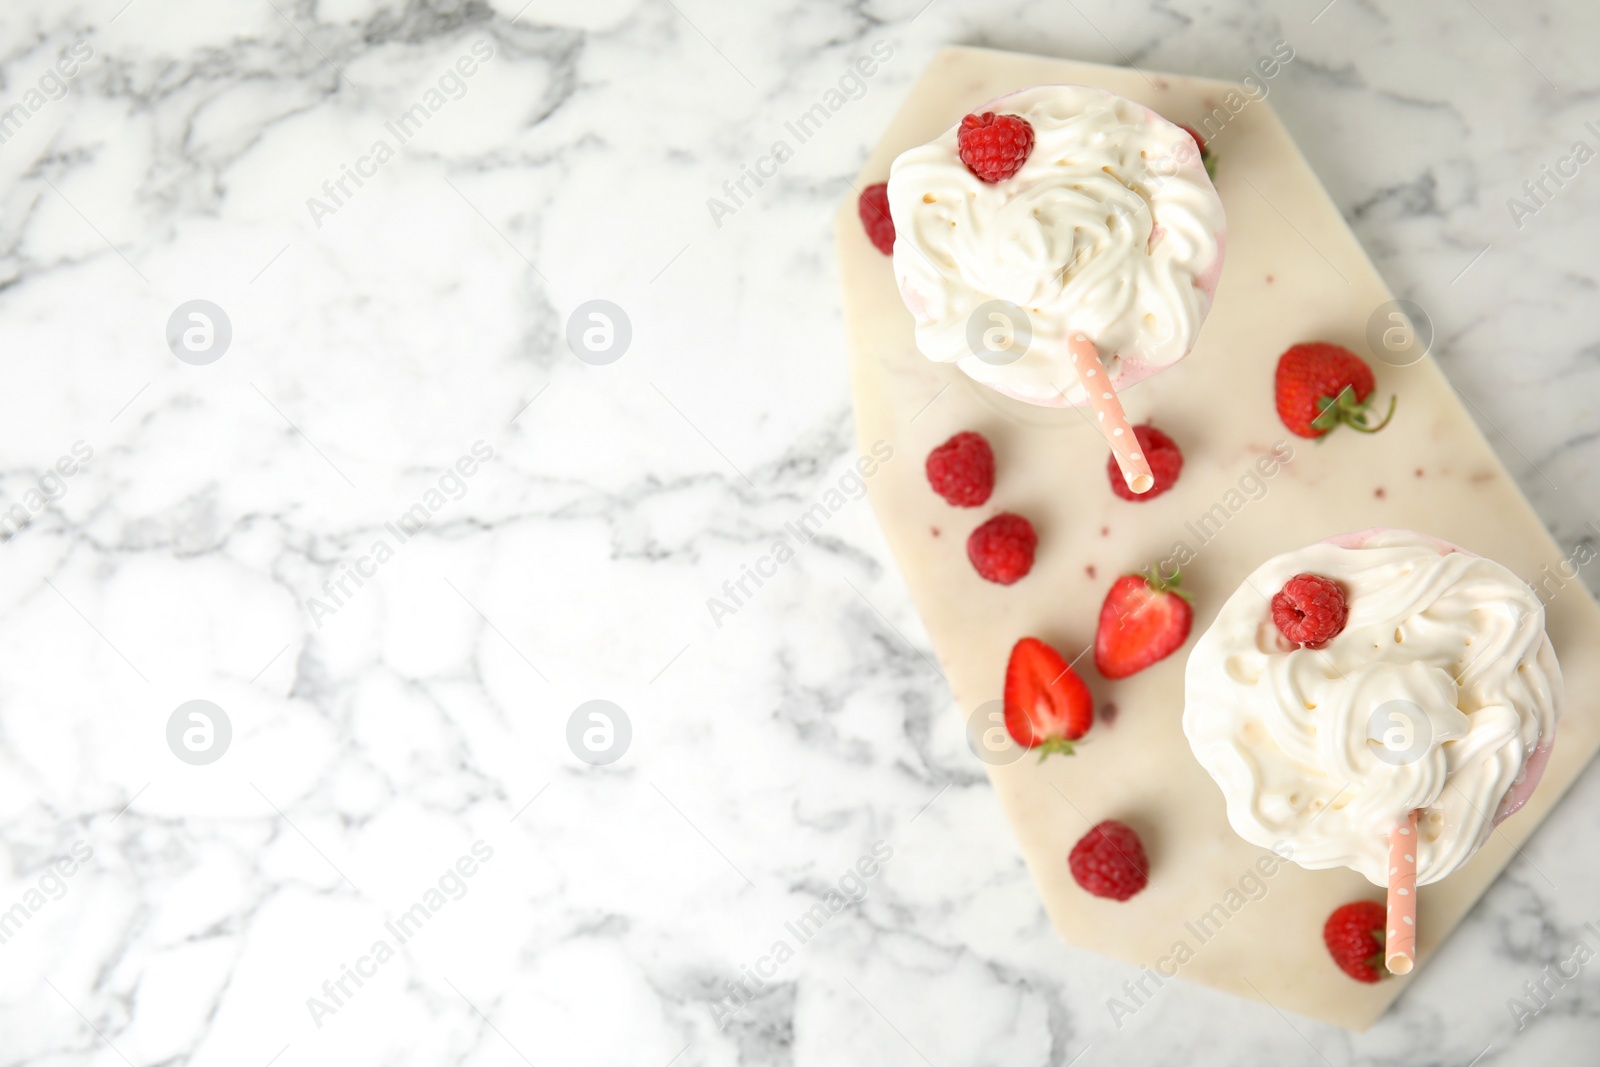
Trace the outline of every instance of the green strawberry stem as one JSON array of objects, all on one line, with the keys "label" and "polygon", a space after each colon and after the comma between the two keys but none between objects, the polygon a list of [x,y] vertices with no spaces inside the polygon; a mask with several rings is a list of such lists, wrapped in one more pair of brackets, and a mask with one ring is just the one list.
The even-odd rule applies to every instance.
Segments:
[{"label": "green strawberry stem", "polygon": [[1370,434],[1382,430],[1391,421],[1397,406],[1397,396],[1392,397],[1387,410],[1381,421],[1376,426],[1369,424],[1372,413],[1370,403],[1358,400],[1352,386],[1346,386],[1336,398],[1323,397],[1318,400],[1318,414],[1310,424],[1313,429],[1320,431],[1319,442],[1325,438],[1327,433],[1341,424],[1347,425],[1358,432]]},{"label": "green strawberry stem", "polygon": [[1039,754],[1038,762],[1042,762],[1049,756],[1053,754],[1074,755],[1074,745],[1081,742],[1075,742],[1064,737],[1058,737],[1047,740],[1037,747]]},{"label": "green strawberry stem", "polygon": [[1181,572],[1176,569],[1169,575],[1160,574],[1157,567],[1153,565],[1144,569],[1142,573],[1148,587],[1155,593],[1167,592],[1178,596],[1186,601],[1193,603],[1193,595],[1187,590],[1180,588],[1181,578]]}]

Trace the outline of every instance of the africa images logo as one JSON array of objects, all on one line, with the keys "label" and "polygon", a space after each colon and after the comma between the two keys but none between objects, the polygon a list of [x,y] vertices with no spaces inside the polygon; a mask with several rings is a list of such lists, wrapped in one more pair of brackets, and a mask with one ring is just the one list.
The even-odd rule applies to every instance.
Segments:
[{"label": "africa images logo", "polygon": [[471,445],[470,454],[463,454],[424,493],[421,498],[393,520],[383,524],[383,528],[393,539],[394,543],[381,536],[374,539],[367,552],[353,559],[340,560],[337,565],[340,570],[323,581],[322,590],[327,596],[326,600],[313,596],[307,598],[304,605],[318,629],[349,602],[365,583],[376,576],[379,568],[397,555],[401,547],[428,528],[437,514],[451,501],[459,501],[468,493],[472,477],[495,456],[493,447],[481,439]]},{"label": "africa images logo", "polygon": [[462,900],[469,892],[469,882],[494,856],[494,848],[481,839],[472,843],[468,854],[461,855],[422,894],[420,898],[396,918],[383,923],[384,936],[376,938],[367,952],[356,959],[353,967],[341,962],[339,976],[323,981],[320,995],[307,996],[306,1007],[317,1030],[324,1026],[327,1018],[336,1014],[363,988],[365,981],[378,975],[380,967],[396,957],[399,949],[417,936],[449,902]]},{"label": "africa images logo", "polygon": [[493,44],[485,38],[471,45],[470,55],[462,55],[436,79],[436,85],[425,89],[418,101],[384,125],[384,131],[394,139],[393,145],[387,137],[376,138],[367,152],[356,159],[353,165],[341,162],[339,175],[324,181],[321,190],[325,198],[307,197],[306,208],[317,229],[322,228],[325,219],[334,215],[353,198],[367,181],[377,176],[379,168],[396,158],[400,148],[419,135],[426,124],[452,102],[461,100],[469,90],[468,80],[493,59],[495,52]]}]

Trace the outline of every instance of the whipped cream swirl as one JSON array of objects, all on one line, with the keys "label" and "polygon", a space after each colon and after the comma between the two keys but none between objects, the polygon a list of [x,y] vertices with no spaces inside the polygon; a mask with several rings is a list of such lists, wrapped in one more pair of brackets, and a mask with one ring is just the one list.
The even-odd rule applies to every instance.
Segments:
[{"label": "whipped cream swirl", "polygon": [[[1099,347],[1114,385],[1125,388],[1187,355],[1211,304],[1223,257],[1226,217],[1189,134],[1134,101],[1081,86],[1042,86],[1003,96],[974,110],[1017,115],[1031,123],[1036,137],[1032,153],[1016,175],[998,183],[984,183],[959,159],[956,127],[897,158],[891,169],[887,193],[897,237],[893,263],[902,296],[915,317],[917,346],[932,360],[956,363],[970,377],[1018,399],[1050,406],[1082,405],[1089,399],[1065,349],[1067,336],[1082,332]],[[969,340],[969,321],[985,303],[999,299],[1021,308],[1028,316],[1032,339],[1024,355],[1010,362],[981,356]]]},{"label": "whipped cream swirl", "polygon": [[[1227,601],[1188,659],[1183,727],[1196,756],[1223,790],[1230,822],[1240,836],[1262,847],[1290,846],[1293,860],[1310,869],[1350,866],[1379,886],[1387,885],[1388,834],[1411,809],[1419,810],[1418,885],[1436,881],[1465,863],[1485,841],[1537,748],[1549,753],[1563,688],[1560,671],[1544,626],[1544,607],[1528,585],[1497,563],[1409,531],[1386,530],[1311,546],[1268,560]],[[1351,612],[1345,629],[1322,650],[1290,648],[1271,620],[1269,598],[1299,572],[1320,575],[1343,585]]]}]

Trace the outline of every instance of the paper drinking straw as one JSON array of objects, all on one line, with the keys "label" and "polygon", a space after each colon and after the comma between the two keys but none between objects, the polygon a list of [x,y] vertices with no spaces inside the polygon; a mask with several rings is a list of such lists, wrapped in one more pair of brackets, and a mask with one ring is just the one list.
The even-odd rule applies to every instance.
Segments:
[{"label": "paper drinking straw", "polygon": [[1099,428],[1109,444],[1127,485],[1136,495],[1148,492],[1154,485],[1153,475],[1108,375],[1100,361],[1098,349],[1086,335],[1078,334],[1069,339],[1069,352],[1076,372],[1087,393]]},{"label": "paper drinking straw", "polygon": [[1391,832],[1387,905],[1387,935],[1385,943],[1386,966],[1395,975],[1406,975],[1413,969],[1415,960],[1416,914],[1417,812],[1411,811],[1406,821]]}]

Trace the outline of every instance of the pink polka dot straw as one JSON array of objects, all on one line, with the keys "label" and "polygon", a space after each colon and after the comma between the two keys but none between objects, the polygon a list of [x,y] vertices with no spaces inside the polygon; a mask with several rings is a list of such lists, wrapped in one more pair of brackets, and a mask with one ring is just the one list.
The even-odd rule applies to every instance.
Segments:
[{"label": "pink polka dot straw", "polygon": [[1413,970],[1415,959],[1417,854],[1418,850],[1417,811],[1411,811],[1406,822],[1395,828],[1390,837],[1385,955],[1387,968],[1392,974],[1403,975]]},{"label": "pink polka dot straw", "polygon": [[1070,338],[1068,347],[1074,368],[1087,393],[1098,427],[1109,444],[1126,484],[1136,495],[1148,492],[1155,484],[1149,463],[1143,453],[1094,344],[1086,335],[1078,334]]}]

